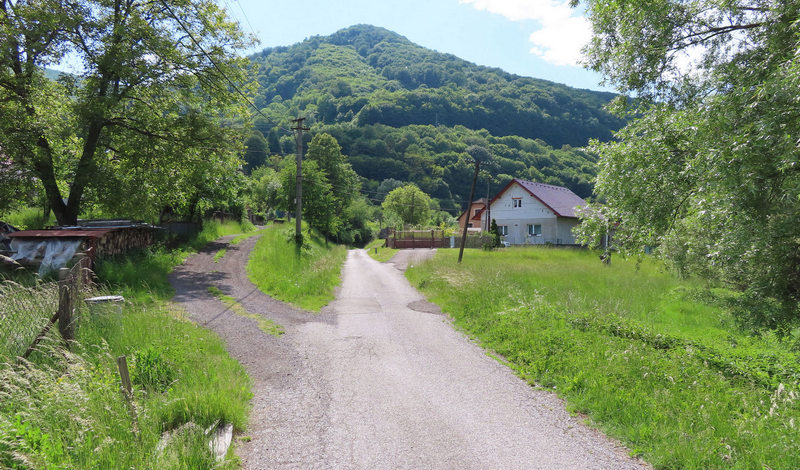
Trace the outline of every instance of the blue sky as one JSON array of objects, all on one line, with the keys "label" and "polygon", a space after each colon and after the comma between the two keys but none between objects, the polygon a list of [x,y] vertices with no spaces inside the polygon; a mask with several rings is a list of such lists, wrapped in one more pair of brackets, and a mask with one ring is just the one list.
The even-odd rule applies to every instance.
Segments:
[{"label": "blue sky", "polygon": [[288,46],[315,35],[328,35],[340,29],[356,24],[371,24],[392,30],[425,47],[452,54],[477,64],[495,67],[520,75],[546,79],[575,87],[613,91],[600,85],[600,76],[577,65],[579,47],[589,37],[589,25],[580,12],[569,8],[566,1],[560,0],[308,0],[297,2],[266,0],[218,0],[241,25],[244,31],[254,34],[261,41],[251,52],[274,46]]}]

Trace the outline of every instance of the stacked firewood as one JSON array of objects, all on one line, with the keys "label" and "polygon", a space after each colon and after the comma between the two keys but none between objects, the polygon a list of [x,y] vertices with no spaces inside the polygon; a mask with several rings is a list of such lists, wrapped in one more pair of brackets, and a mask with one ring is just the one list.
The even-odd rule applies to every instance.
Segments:
[{"label": "stacked firewood", "polygon": [[152,244],[154,239],[152,229],[144,227],[131,227],[127,228],[119,228],[108,232],[95,241],[96,254],[100,256],[109,256],[121,254],[133,249],[146,247]]}]

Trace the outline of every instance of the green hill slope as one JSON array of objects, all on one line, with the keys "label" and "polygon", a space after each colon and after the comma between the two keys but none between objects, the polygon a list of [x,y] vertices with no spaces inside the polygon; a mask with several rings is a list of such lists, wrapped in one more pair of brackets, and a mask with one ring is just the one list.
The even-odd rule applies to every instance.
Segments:
[{"label": "green hill slope", "polygon": [[[509,74],[498,69],[479,66],[450,55],[423,48],[386,29],[360,24],[325,37],[316,36],[289,47],[269,48],[252,56],[259,86],[255,95],[255,103],[269,119],[257,119],[256,128],[266,139],[263,145],[272,153],[294,152],[293,137],[281,134],[273,123],[285,123],[298,116],[306,116],[313,133],[324,131],[336,136],[357,172],[365,179],[364,190],[375,195],[380,182],[387,178],[414,182],[438,200],[443,208],[457,210],[468,196],[471,179],[464,149],[471,144],[487,145],[497,157],[497,164],[490,169],[497,186],[514,176],[566,186],[585,197],[591,195],[591,180],[596,171],[594,158],[571,147],[585,145],[591,137],[606,140],[624,123],[601,108],[615,96],[609,93],[575,89],[548,81]],[[479,187],[486,188],[486,177],[482,177]]]}]

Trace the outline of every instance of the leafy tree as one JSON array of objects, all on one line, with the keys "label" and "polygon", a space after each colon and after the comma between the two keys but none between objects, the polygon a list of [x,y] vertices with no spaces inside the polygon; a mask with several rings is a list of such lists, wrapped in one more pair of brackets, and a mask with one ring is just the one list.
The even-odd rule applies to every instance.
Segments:
[{"label": "leafy tree", "polygon": [[245,153],[244,158],[245,164],[244,171],[248,174],[255,168],[264,165],[267,161],[269,150],[267,141],[260,132],[254,132],[245,142]]},{"label": "leafy tree", "polygon": [[277,130],[274,128],[269,131],[267,135],[267,139],[270,153],[279,155],[283,153],[282,150]]},{"label": "leafy tree", "polygon": [[250,176],[248,188],[249,192],[248,199],[251,208],[258,213],[266,214],[270,210],[279,206],[283,189],[279,175],[274,169],[264,166],[254,169]]},{"label": "leafy tree", "polygon": [[[331,184],[327,181],[327,176],[315,161],[305,161],[302,168],[302,213],[303,217],[311,227],[327,233],[338,228],[340,222],[334,209],[334,197]],[[282,194],[278,208],[291,212],[295,211],[296,183],[296,164],[293,156],[286,156],[280,175]]]},{"label": "leafy tree", "polygon": [[325,174],[334,191],[335,205],[335,210],[339,211],[348,205],[360,188],[358,177],[342,152],[337,140],[328,133],[319,133],[313,137],[308,147],[307,160],[316,162]]},{"label": "leafy tree", "polygon": [[[0,146],[4,155],[41,182],[47,201],[61,224],[74,224],[87,195],[115,207],[123,197],[138,201],[143,192],[158,192],[163,200],[179,201],[187,188],[178,183],[194,183],[200,178],[194,162],[203,161],[203,169],[230,167],[242,142],[241,132],[221,125],[247,115],[226,81],[245,82],[245,62],[233,53],[248,44],[234,23],[230,22],[213,0],[166,1],[162,2],[79,0],[68,3],[56,0],[18,1],[0,0]],[[67,55],[84,66],[78,77],[63,76],[59,83],[45,79],[44,67],[58,63]],[[123,185],[110,185],[109,177]]]},{"label": "leafy tree", "polygon": [[492,247],[499,247],[502,245],[501,240],[501,235],[499,229],[495,219],[492,219],[490,229],[489,231],[492,242]]},{"label": "leafy tree", "polygon": [[388,193],[397,188],[401,187],[406,184],[402,181],[391,178],[387,178],[382,181],[381,182],[377,189],[376,196],[382,203]]},{"label": "leafy tree", "polygon": [[431,201],[430,197],[413,184],[406,185],[392,190],[386,197],[382,205],[384,211],[394,213],[402,220],[403,224],[417,225],[426,223],[429,216]]},{"label": "leafy tree", "polygon": [[[744,319],[753,326],[784,328],[800,319],[800,177],[800,152],[796,143],[800,130],[800,109],[796,104],[800,80],[798,2],[752,0],[679,2],[670,0],[619,2],[587,1],[595,35],[588,50],[588,63],[623,91],[636,93],[639,117],[620,132],[614,142],[592,145],[601,158],[596,192],[609,203],[604,216],[619,224],[614,239],[617,247],[628,250],[660,245],[663,254],[684,273],[711,275],[745,292],[744,298],[758,300],[759,308],[748,308]],[[781,307],[777,310],[766,308],[776,302]]]}]

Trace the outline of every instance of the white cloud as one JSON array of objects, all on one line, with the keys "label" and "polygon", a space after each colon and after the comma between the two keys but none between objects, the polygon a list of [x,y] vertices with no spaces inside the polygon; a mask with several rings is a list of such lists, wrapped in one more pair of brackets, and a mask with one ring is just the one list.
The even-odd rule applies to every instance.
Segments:
[{"label": "white cloud", "polygon": [[530,35],[530,40],[533,45],[529,51],[556,65],[578,65],[581,57],[580,49],[589,42],[591,35],[590,23],[577,11],[569,6],[568,1],[550,0],[459,0],[460,3],[467,4],[478,10],[485,11],[503,16],[512,21],[534,20],[540,23],[541,27]]}]

